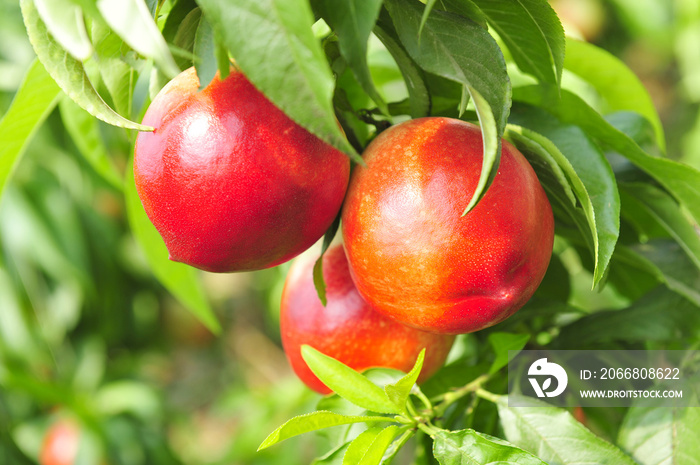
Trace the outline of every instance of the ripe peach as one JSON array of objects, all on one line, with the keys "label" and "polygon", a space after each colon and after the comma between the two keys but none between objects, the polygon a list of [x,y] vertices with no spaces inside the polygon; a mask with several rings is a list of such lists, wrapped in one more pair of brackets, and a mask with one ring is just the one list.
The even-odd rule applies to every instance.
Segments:
[{"label": "ripe peach", "polygon": [[410,370],[422,349],[426,347],[426,355],[419,382],[428,378],[444,363],[454,340],[453,336],[428,333],[399,324],[374,311],[359,295],[352,281],[343,247],[339,245],[330,248],[323,258],[323,273],[326,285],[327,306],[323,306],[317,295],[313,281],[313,267],[316,257],[302,256],[291,266],[282,295],[280,327],[283,346],[292,367],[301,380],[309,387],[320,393],[329,393],[329,389],[312,373],[301,356],[301,345],[309,345],[357,370],[375,367],[393,368],[406,372]]},{"label": "ripe peach", "polygon": [[77,425],[70,421],[66,420],[60,420],[50,426],[44,438],[40,452],[39,461],[40,465],[73,465],[78,454],[80,437],[80,431]]},{"label": "ripe peach", "polygon": [[501,161],[493,183],[479,204],[463,218],[462,214],[476,187],[482,164],[482,136],[479,127],[459,120],[433,117],[408,121],[392,127],[380,134],[368,147],[363,155],[367,166],[358,168],[352,176],[342,214],[343,235],[350,266],[358,291],[375,309],[399,322],[427,331],[452,334],[476,331],[500,322],[518,310],[532,295],[544,276],[552,252],[554,223],[550,204],[533,170],[521,153],[504,140]]},{"label": "ripe peach", "polygon": [[223,82],[217,77],[201,91],[195,69],[189,68],[164,87],[149,107],[142,123],[155,127],[154,133],[142,132],[137,137],[134,160],[134,173],[137,190],[147,214],[165,241],[171,259],[213,272],[247,271],[271,267],[289,260],[315,243],[328,228],[340,209],[349,180],[349,158],[299,126],[276,107],[236,69]]}]

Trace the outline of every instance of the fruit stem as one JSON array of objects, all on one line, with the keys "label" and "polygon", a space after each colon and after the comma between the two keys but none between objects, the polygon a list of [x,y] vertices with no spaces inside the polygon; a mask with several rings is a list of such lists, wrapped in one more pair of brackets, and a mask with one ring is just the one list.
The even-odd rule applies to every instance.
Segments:
[{"label": "fruit stem", "polygon": [[479,387],[475,392],[476,392],[477,396],[490,401],[496,404],[501,396],[485,390]]},{"label": "fruit stem", "polygon": [[434,438],[437,432],[438,434],[439,430],[439,429],[435,427],[428,423],[418,422],[417,425],[418,428],[432,438]]}]

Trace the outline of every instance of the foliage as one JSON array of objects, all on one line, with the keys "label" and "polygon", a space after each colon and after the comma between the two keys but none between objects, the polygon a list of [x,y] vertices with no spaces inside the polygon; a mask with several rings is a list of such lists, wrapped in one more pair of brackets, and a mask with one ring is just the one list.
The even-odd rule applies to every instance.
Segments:
[{"label": "foliage", "polygon": [[[315,463],[528,463],[697,464],[698,409],[585,409],[585,426],[564,409],[539,404],[511,409],[504,400],[508,351],[526,348],[696,349],[700,334],[700,124],[697,43],[700,9],[690,0],[645,0],[645,8],[624,0],[590,1],[610,14],[598,46],[566,36],[556,13],[545,0],[337,0],[127,0],[25,0],[0,3],[0,109],[0,349],[0,463],[35,463],[43,433],[54,419],[69,415],[87,431],[81,443],[82,463],[136,464],[215,463],[307,463],[317,456]],[[270,100],[296,121],[361,164],[362,149],[384,128],[408,118],[447,116],[480,123],[484,137],[484,162],[478,191],[465,198],[465,215],[480,200],[498,168],[501,137],[518,147],[532,164],[552,203],[556,222],[555,252],[547,276],[533,299],[513,317],[490,329],[459,337],[449,363],[421,387],[415,385],[423,359],[406,375],[374,369],[361,374],[307,347],[303,355],[315,374],[335,391],[309,413],[318,399],[277,373],[288,373],[274,330],[284,268],[219,279],[168,261],[162,241],[146,218],[134,190],[130,159],[137,130],[151,130],[138,124],[152,97],[180,70],[195,65],[201,86],[227,71],[232,60]],[[652,83],[675,55],[681,77],[673,105],[658,105],[669,97]],[[647,66],[632,69],[619,57],[629,44],[644,48]],[[225,431],[216,448],[207,449],[203,436],[192,437],[192,430]],[[324,292],[319,260],[315,273],[320,295]],[[336,234],[337,222],[324,240],[324,251]],[[306,436],[278,442],[317,429],[321,436]],[[282,425],[264,440],[274,422]]]}]

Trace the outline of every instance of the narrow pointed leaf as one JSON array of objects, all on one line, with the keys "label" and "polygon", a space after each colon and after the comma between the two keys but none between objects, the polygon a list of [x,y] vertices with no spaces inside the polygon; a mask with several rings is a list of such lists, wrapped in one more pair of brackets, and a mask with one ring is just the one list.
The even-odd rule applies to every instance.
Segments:
[{"label": "narrow pointed leaf", "polygon": [[315,375],[329,388],[340,396],[357,405],[371,411],[382,413],[399,413],[400,411],[389,399],[383,390],[361,374],[338,361],[321,353],[308,345],[303,345],[301,350],[303,359]]},{"label": "narrow pointed leaf", "polygon": [[555,12],[546,0],[471,0],[477,4],[488,19],[489,25],[497,32],[508,48],[515,62],[522,71],[533,76],[540,82],[560,86],[564,64],[565,48],[565,39],[564,30]]},{"label": "narrow pointed leaf", "polygon": [[665,139],[661,121],[648,92],[640,80],[624,62],[610,53],[592,44],[568,37],[566,41],[566,58],[564,62],[564,67],[592,85],[602,98],[605,104],[604,113],[620,111],[633,111],[642,115],[653,125],[658,145],[663,148],[665,144]]},{"label": "narrow pointed leaf", "polygon": [[87,34],[81,8],[71,0],[35,0],[37,10],[41,18],[44,22],[48,30],[58,43],[73,56],[77,60],[84,61],[89,58],[93,51],[93,47]]},{"label": "narrow pointed leaf", "polygon": [[125,188],[126,206],[130,226],[137,241],[140,245],[155,276],[173,296],[177,298],[182,304],[210,330],[217,334],[221,331],[220,325],[206,297],[197,271],[193,268],[181,263],[173,262],[168,259],[168,251],[161,237],[146,215],[136,190],[133,173],[133,163],[127,167],[127,178]]},{"label": "narrow pointed leaf", "polygon": [[243,0],[235,2],[220,0],[200,0],[199,4],[217,35],[221,37],[237,64],[256,87],[293,120],[323,140],[343,151],[361,164],[361,159],[341,132],[335,117],[332,101],[334,82],[331,71],[321,47],[311,29],[314,19],[308,2],[304,0]]},{"label": "narrow pointed leaf", "polygon": [[564,409],[550,406],[544,402],[533,399],[519,399],[518,403],[523,402],[524,407],[509,407],[506,396],[500,396],[497,404],[500,421],[508,441],[535,455],[550,465],[635,465],[634,460],[614,445],[597,436],[575,419]]},{"label": "narrow pointed leaf", "polygon": [[477,432],[471,429],[457,431],[441,431],[436,434],[434,439],[433,454],[441,465],[485,465],[490,464],[509,465],[548,465],[545,462],[528,452],[498,438]]},{"label": "narrow pointed leaf", "polygon": [[500,146],[510,106],[510,85],[502,53],[493,38],[479,25],[463,17],[441,11],[432,11],[419,37],[420,23],[424,6],[418,1],[387,0],[385,4],[392,18],[401,42],[413,60],[424,70],[464,85],[473,100],[482,129],[484,158],[479,183],[466,209],[465,214],[474,207],[483,196],[496,174],[500,158]]},{"label": "narrow pointed leaf", "polygon": [[340,223],[341,217],[339,213],[324,235],[320,257],[316,261],[313,268],[313,280],[318,297],[324,306],[327,304],[326,291],[326,285],[323,272],[323,256],[328,249],[337,233]]},{"label": "narrow pointed leaf", "polygon": [[688,165],[665,158],[655,157],[642,150],[636,142],[614,127],[579,97],[568,91],[562,90],[560,99],[552,95],[544,89],[529,86],[516,90],[517,99],[546,108],[557,115],[561,121],[579,126],[588,134],[602,144],[618,153],[646,172],[668,190],[682,205],[686,207],[696,221],[700,222],[700,171]]},{"label": "narrow pointed leaf", "polygon": [[105,22],[133,49],[143,56],[154,60],[160,69],[170,78],[174,78],[180,71],[174,60],[166,43],[147,6],[143,0],[97,0],[97,6]]},{"label": "narrow pointed leaf", "polygon": [[403,377],[394,383],[386,385],[384,389],[387,396],[397,407],[403,411],[406,409],[406,403],[410,394],[411,390],[415,384],[419,376],[423,366],[425,355],[425,349],[422,349],[412,369]]},{"label": "narrow pointed leaf", "polygon": [[0,175],[0,197],[7,183],[25,150],[35,133],[55,106],[61,91],[40,62],[36,59],[29,68],[9,108],[0,121]]},{"label": "narrow pointed leaf", "polygon": [[488,339],[495,352],[496,357],[489,371],[490,374],[493,374],[508,364],[510,360],[509,351],[518,351],[522,350],[530,339],[530,334],[514,334],[499,332],[489,334]]},{"label": "narrow pointed leaf", "polygon": [[338,37],[338,43],[341,54],[346,60],[357,80],[365,91],[377,105],[384,114],[388,112],[386,104],[374,86],[367,62],[367,53],[368,41],[373,27],[377,20],[383,0],[318,0],[314,3],[316,9]]},{"label": "narrow pointed leaf", "polygon": [[391,425],[384,428],[371,428],[359,435],[356,439],[351,442],[344,455],[342,465],[379,465],[387,449],[400,430],[395,425]]},{"label": "narrow pointed leaf", "polygon": [[201,17],[196,33],[194,43],[194,54],[200,59],[195,62],[195,67],[200,85],[200,90],[209,84],[216,74],[218,67],[216,44],[212,27],[205,17]]},{"label": "narrow pointed leaf", "polygon": [[620,202],[614,173],[602,150],[594,140],[580,128],[568,122],[563,122],[541,109],[529,108],[515,108],[511,118],[516,124],[520,124],[550,140],[571,164],[584,189],[572,178],[572,187],[576,188],[577,197],[581,202],[590,228],[593,233],[595,266],[594,273],[594,285],[602,280],[618,239],[619,231]]},{"label": "narrow pointed leaf", "polygon": [[67,131],[88,164],[106,181],[118,190],[123,188],[123,180],[116,170],[101,139],[98,120],[94,118],[68,98],[64,97],[59,105],[62,120]]},{"label": "narrow pointed leaf", "polygon": [[317,411],[312,413],[302,415],[292,418],[272,432],[262,443],[257,450],[261,450],[269,447],[284,440],[304,433],[334,426],[365,422],[370,423],[392,421],[388,418],[379,416],[349,416],[337,414],[329,411]]},{"label": "narrow pointed leaf", "polygon": [[33,0],[20,0],[25,24],[32,45],[39,59],[53,79],[70,98],[95,117],[115,126],[146,131],[151,131],[153,128],[135,123],[121,116],[108,106],[93,87],[81,63],[65,51],[61,47],[48,32],[36,9]]},{"label": "narrow pointed leaf", "polygon": [[700,236],[685,216],[676,202],[661,190],[649,184],[635,183],[623,185],[627,196],[627,202],[636,202],[658,221],[658,222],[681,247],[696,267],[700,270]]}]

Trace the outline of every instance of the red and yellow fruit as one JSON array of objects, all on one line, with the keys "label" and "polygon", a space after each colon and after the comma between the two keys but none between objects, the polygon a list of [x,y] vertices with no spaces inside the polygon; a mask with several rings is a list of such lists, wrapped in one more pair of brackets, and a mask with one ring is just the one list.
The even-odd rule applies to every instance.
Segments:
[{"label": "red and yellow fruit", "polygon": [[455,337],[424,332],[397,323],[374,311],[360,296],[352,281],[342,245],[329,248],[323,259],[323,272],[326,285],[327,306],[323,306],[317,294],[313,281],[313,268],[315,257],[303,256],[294,263],[289,271],[282,296],[280,325],[283,346],[293,369],[306,385],[320,393],[329,393],[329,389],[312,373],[301,356],[301,345],[309,345],[357,370],[373,367],[384,367],[393,368],[406,372],[410,370],[422,349],[426,347],[426,355],[419,382],[428,378],[443,364]]},{"label": "red and yellow fruit", "polygon": [[43,441],[40,452],[39,461],[40,465],[73,465],[78,454],[80,439],[80,430],[78,426],[71,421],[63,419],[56,422],[49,427]]},{"label": "red and yellow fruit", "polygon": [[319,139],[291,120],[250,83],[242,73],[234,70],[223,82],[217,77],[201,91],[194,67],[182,73],[164,87],[151,104],[142,123],[154,127],[154,132],[141,132],[137,138],[134,161],[134,172],[137,191],[148,216],[163,238],[172,259],[207,271],[226,272],[262,269],[285,262],[308,248],[322,236],[340,210],[349,179],[349,160],[344,154]]},{"label": "red and yellow fruit", "polygon": [[363,156],[367,167],[358,167],[352,177],[342,215],[343,235],[349,262],[358,291],[375,309],[397,321],[423,330],[451,334],[472,332],[498,323],[518,310],[533,294],[544,276],[552,252],[554,223],[550,204],[533,170],[521,153],[504,140],[500,165],[492,185],[478,205],[463,218],[462,213],[476,188],[482,164],[482,134],[477,126],[457,120],[445,118],[422,118],[399,124],[381,133],[368,147]]}]

